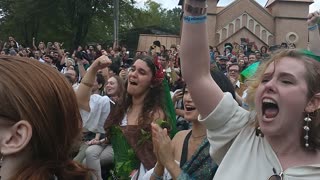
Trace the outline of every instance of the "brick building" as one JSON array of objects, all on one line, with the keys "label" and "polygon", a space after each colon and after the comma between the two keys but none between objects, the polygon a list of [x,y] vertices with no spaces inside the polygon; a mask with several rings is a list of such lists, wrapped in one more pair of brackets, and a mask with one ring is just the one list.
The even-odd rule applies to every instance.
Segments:
[{"label": "brick building", "polygon": [[208,26],[209,44],[218,47],[221,51],[226,42],[234,43],[235,42],[240,44],[240,38],[248,38],[250,42],[254,42],[258,47],[265,45],[271,46],[281,44],[282,42],[293,43],[299,48],[304,48],[307,46],[308,38],[308,33],[306,20],[309,10],[309,5],[313,3],[313,0],[268,0],[264,8],[254,0],[234,0],[232,3],[225,7],[217,7],[219,0],[208,0]]}]

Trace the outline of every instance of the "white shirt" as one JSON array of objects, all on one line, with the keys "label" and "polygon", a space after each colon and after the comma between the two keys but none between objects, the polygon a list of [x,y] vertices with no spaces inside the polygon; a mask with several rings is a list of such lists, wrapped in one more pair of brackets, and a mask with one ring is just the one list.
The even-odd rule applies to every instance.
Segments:
[{"label": "white shirt", "polygon": [[39,58],[38,61],[42,63],[46,63],[45,62],[42,58]]},{"label": "white shirt", "polygon": [[238,80],[235,85],[236,85],[236,87],[240,88],[241,83],[240,82],[239,80]]},{"label": "white shirt", "polygon": [[265,138],[257,136],[253,122],[256,113],[251,113],[238,106],[237,102],[234,101],[230,93],[226,93],[218,105],[206,118],[202,119],[199,116],[199,121],[205,125],[207,129],[207,136],[210,143],[210,154],[219,165],[219,167],[213,179],[222,180],[244,179],[247,180],[267,180],[270,176],[274,175],[273,169],[274,167],[278,174],[283,171],[283,180],[320,180],[320,164],[287,168],[284,172],[275,153],[270,145]]},{"label": "white shirt", "polygon": [[[143,177],[142,180],[150,180],[151,177],[154,170],[154,168],[153,168],[148,171],[146,173]],[[163,180],[172,180],[172,178],[168,170],[165,168],[164,171],[163,175],[161,176],[163,176]],[[178,164],[176,165],[180,165],[180,162],[176,160],[174,161]]]},{"label": "white shirt", "polygon": [[104,129],[104,125],[107,118],[110,112],[110,98],[107,96],[101,96],[97,94],[94,94],[90,96],[89,107],[90,105],[90,112],[80,109],[80,113],[82,118],[83,124],[83,128],[91,132],[98,133],[105,133]]}]

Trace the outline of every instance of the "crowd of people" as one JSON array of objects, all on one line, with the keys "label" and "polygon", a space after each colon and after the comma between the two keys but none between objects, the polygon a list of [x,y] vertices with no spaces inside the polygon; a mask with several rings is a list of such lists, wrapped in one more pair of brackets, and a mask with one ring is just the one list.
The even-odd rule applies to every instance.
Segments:
[{"label": "crowd of people", "polygon": [[[133,58],[129,57],[126,47],[103,47],[99,44],[79,47],[71,53],[63,49],[63,43],[39,42],[38,47],[34,38],[32,47],[24,47],[12,37],[0,46],[1,55],[0,60],[0,158],[1,164],[0,175],[2,179],[60,180],[81,179],[85,180],[122,179],[144,180],[195,179],[266,179],[273,180],[288,179],[315,180],[320,178],[320,137],[319,132],[320,114],[320,70],[320,12],[316,11],[308,16],[308,24],[310,45],[309,50],[297,50],[293,45],[281,44],[276,52],[274,47],[257,47],[248,43],[226,43],[221,50],[208,44],[205,18],[189,18],[207,16],[201,12],[189,11],[184,13],[180,45],[171,45],[168,49],[157,40],[144,52],[134,52]],[[206,7],[205,0],[185,0],[191,6]]]}]

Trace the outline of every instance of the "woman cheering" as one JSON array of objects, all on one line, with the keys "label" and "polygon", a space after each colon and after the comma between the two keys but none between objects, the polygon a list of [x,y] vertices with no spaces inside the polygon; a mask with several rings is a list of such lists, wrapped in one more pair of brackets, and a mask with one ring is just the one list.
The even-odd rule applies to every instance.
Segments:
[{"label": "woman cheering", "polygon": [[[181,46],[182,72],[194,102],[200,113],[200,121],[206,126],[208,139],[211,145],[210,153],[214,160],[220,165],[213,179],[224,180],[236,179],[257,180],[275,179],[296,180],[315,180],[320,178],[320,133],[319,125],[320,89],[320,63],[295,50],[286,50],[276,55],[264,65],[259,70],[255,80],[250,85],[248,94],[251,111],[247,111],[238,106],[229,93],[222,92],[210,75],[207,31],[206,22],[206,14],[199,14],[193,11],[185,11],[183,19]],[[188,0],[184,1],[191,6],[196,7],[206,8],[206,1],[200,0]],[[198,76],[192,74],[196,71]]]}]

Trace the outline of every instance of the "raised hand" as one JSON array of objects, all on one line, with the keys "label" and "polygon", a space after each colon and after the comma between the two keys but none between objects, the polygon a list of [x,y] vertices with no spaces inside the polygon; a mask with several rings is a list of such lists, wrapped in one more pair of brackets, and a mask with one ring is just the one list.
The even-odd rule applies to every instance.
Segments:
[{"label": "raised hand", "polygon": [[320,10],[319,10],[317,11],[316,11],[312,13],[309,14],[307,18],[309,19],[307,21],[309,26],[316,25],[314,24],[320,23]]},{"label": "raised hand", "polygon": [[175,103],[180,99],[183,97],[183,93],[182,90],[177,90],[174,94],[172,98],[173,103]]},{"label": "raised hand", "polygon": [[103,55],[101,56],[94,61],[90,68],[92,68],[97,71],[101,69],[103,69],[107,67],[112,64],[112,61],[105,55]]}]

